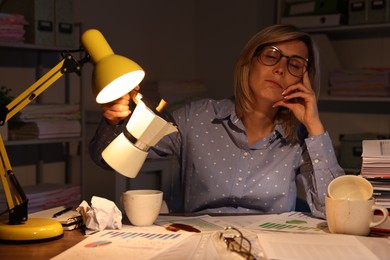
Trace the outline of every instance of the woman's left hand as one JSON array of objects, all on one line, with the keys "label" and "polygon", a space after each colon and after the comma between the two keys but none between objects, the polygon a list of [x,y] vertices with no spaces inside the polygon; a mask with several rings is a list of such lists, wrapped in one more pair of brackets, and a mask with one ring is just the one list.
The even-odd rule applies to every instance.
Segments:
[{"label": "woman's left hand", "polygon": [[286,88],[282,93],[283,99],[274,103],[274,107],[282,106],[287,108],[291,110],[294,114],[297,119],[305,126],[308,131],[309,135],[320,135],[325,131],[319,116],[316,97],[311,85],[307,71],[303,76],[302,81],[292,85]]}]

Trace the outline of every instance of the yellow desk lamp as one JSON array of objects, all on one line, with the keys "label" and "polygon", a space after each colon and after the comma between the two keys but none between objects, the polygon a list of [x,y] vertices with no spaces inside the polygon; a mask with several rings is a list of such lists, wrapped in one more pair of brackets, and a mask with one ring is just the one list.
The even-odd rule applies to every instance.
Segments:
[{"label": "yellow desk lamp", "polygon": [[[115,54],[101,33],[98,30],[92,29],[83,33],[81,40],[83,48],[74,52],[85,52],[85,56],[80,61],[76,61],[68,51],[61,54],[63,58],[57,65],[44,75],[6,106],[0,109],[0,125],[2,125],[10,119],[43,92],[64,74],[74,72],[79,74],[83,65],[91,60],[94,64],[93,79],[93,92],[98,103],[106,103],[114,100],[128,93],[138,85],[143,79],[145,74],[141,67],[133,61],[121,56]],[[28,200],[13,171],[3,141],[0,135],[0,158],[1,156],[0,176],[6,199],[8,208],[9,218],[7,222],[0,223],[0,241],[23,242],[31,242],[44,241],[59,238],[63,236],[63,229],[60,223],[54,220],[50,219],[28,218]]]}]

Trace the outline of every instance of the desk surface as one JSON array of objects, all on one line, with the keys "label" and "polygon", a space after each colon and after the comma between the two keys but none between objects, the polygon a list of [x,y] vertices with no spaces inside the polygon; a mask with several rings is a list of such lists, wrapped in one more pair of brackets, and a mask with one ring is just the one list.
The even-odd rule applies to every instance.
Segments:
[{"label": "desk surface", "polygon": [[[51,241],[39,243],[25,244],[0,244],[0,259],[25,259],[33,257],[33,259],[49,259],[63,252],[72,247],[84,239],[85,239],[84,230],[82,229],[78,229],[70,231],[64,231],[64,236],[59,239]],[[377,242],[379,238],[371,237],[359,237],[358,239],[366,245],[371,250],[375,252],[379,259],[387,259],[389,251],[388,246],[390,239],[380,239],[381,244]],[[372,236],[389,236],[390,234],[386,233],[386,234],[373,233]]]},{"label": "desk surface", "polygon": [[49,259],[70,248],[85,238],[84,231],[80,229],[70,231],[64,231],[64,235],[62,238],[55,240],[46,242],[26,244],[0,244],[0,253],[1,259],[28,259],[32,257],[34,259]]}]

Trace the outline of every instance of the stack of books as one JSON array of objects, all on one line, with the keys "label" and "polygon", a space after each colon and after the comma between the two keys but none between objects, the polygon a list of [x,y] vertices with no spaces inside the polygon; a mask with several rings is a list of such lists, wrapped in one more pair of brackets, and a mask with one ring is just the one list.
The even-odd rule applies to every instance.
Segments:
[{"label": "stack of books", "polygon": [[[376,204],[381,205],[385,207],[390,211],[390,139],[386,139],[382,140],[363,140],[362,145],[362,164],[361,175],[369,180],[373,187],[374,191],[373,195]],[[390,232],[390,217],[388,217],[386,221],[380,225],[371,229],[375,231],[386,232]],[[381,217],[376,215],[374,217],[374,221],[378,221]]]},{"label": "stack of books", "polygon": [[4,13],[0,13],[0,42],[13,42],[20,43],[24,42],[24,39],[25,31],[24,27],[27,23],[23,15],[17,14]]},{"label": "stack of books", "polygon": [[76,137],[81,136],[80,108],[79,105],[58,104],[54,105],[31,105],[26,107],[21,111],[16,120],[9,122],[9,140],[43,139],[53,138]]},{"label": "stack of books", "polygon": [[363,140],[362,145],[362,164],[361,175],[369,180],[373,186],[374,190],[374,195],[376,203],[390,209],[390,138],[385,140]]},{"label": "stack of books", "polygon": [[331,72],[329,82],[329,95],[336,96],[356,96],[383,97],[390,96],[390,68],[369,68],[365,69],[338,69]]}]

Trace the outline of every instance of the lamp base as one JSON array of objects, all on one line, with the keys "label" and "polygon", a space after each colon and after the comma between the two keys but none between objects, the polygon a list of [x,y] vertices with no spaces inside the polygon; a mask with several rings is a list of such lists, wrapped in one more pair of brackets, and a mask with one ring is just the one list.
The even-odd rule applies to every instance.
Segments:
[{"label": "lamp base", "polygon": [[14,225],[10,225],[6,223],[0,223],[0,241],[3,242],[28,243],[31,242],[41,242],[45,241],[58,239],[63,237],[63,228],[61,224],[57,221],[51,219],[39,218],[29,218],[24,224]]}]

